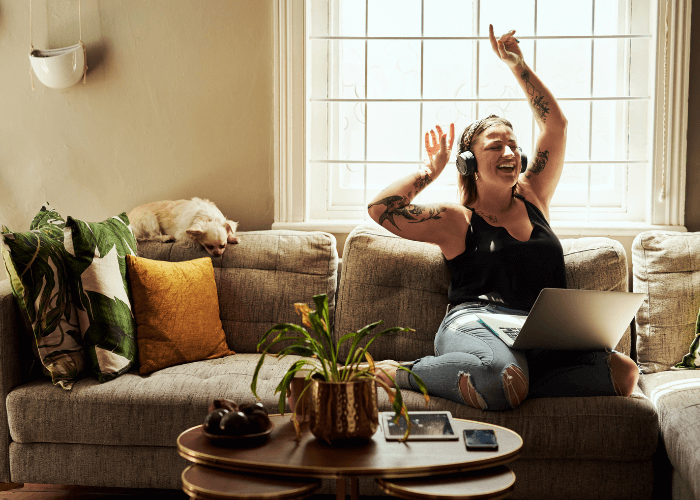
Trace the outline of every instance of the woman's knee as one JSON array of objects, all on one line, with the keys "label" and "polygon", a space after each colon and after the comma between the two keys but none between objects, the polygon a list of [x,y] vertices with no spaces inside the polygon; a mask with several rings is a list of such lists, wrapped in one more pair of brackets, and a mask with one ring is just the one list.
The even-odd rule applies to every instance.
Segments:
[{"label": "woman's knee", "polygon": [[618,352],[614,352],[610,355],[609,362],[609,366],[615,391],[618,395],[627,397],[631,395],[638,382],[639,376],[639,370],[635,362],[627,356]]},{"label": "woman's knee", "polygon": [[[496,383],[489,385],[496,390],[492,390],[487,394],[481,394],[476,388],[473,382],[471,375],[467,373],[460,373],[459,389],[463,399],[467,405],[474,408],[483,410],[494,409],[515,408],[521,404],[528,394],[529,384],[527,376],[519,366],[512,364],[503,369],[500,375],[494,374],[491,376],[500,376],[500,384]],[[487,399],[490,401],[490,408]]]}]

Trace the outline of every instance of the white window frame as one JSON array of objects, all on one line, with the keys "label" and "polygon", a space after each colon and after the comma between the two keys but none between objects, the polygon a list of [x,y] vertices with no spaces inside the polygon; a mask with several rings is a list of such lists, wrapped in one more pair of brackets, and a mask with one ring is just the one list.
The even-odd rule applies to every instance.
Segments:
[{"label": "white window frame", "polygon": [[[552,225],[556,233],[570,235],[634,236],[642,231],[654,229],[662,230],[685,231],[684,220],[688,108],[689,62],[692,0],[659,0],[657,19],[657,67],[654,89],[656,101],[654,121],[654,143],[651,179],[651,192],[643,193],[652,199],[648,205],[645,222],[591,222],[553,221]],[[275,48],[274,75],[275,142],[274,173],[274,229],[322,230],[334,233],[347,233],[365,220],[314,220],[310,218],[306,197],[306,101],[305,44],[307,12],[305,0],[275,0],[274,24]]]}]

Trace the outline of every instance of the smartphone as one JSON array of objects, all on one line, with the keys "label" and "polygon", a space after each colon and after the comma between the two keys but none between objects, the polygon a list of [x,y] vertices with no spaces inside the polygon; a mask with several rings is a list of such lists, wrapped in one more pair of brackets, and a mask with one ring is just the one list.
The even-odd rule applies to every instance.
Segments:
[{"label": "smartphone", "polygon": [[495,431],[491,429],[464,429],[464,437],[467,450],[485,450],[489,451],[498,450],[498,446]]}]

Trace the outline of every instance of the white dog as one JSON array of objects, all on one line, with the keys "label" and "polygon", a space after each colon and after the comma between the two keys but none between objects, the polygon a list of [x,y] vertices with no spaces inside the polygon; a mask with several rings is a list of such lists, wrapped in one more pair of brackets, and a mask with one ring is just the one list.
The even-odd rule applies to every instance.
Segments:
[{"label": "white dog", "polygon": [[208,200],[197,198],[191,200],[163,201],[153,202],[134,208],[128,215],[132,229],[138,241],[153,240],[164,242],[174,241],[178,243],[190,246],[201,245],[213,256],[221,256],[226,248],[226,243],[239,243],[236,236],[237,222],[228,220],[214,204]]}]

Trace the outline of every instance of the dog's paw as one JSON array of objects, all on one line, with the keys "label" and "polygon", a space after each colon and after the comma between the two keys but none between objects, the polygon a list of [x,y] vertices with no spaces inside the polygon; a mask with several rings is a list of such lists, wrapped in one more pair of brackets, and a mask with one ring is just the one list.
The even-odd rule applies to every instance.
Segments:
[{"label": "dog's paw", "polygon": [[159,239],[161,242],[166,243],[172,242],[176,241],[175,237],[174,237],[170,235],[161,235]]},{"label": "dog's paw", "polygon": [[231,244],[238,244],[240,240],[239,239],[239,238],[234,236],[230,236],[227,238],[227,242]]}]

